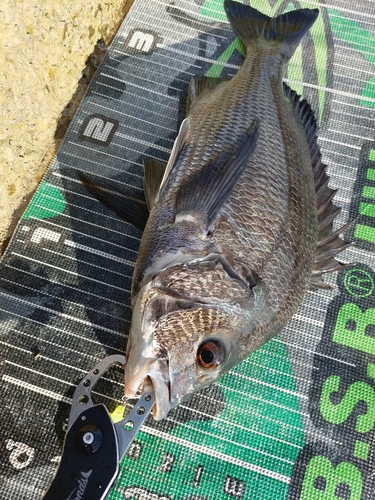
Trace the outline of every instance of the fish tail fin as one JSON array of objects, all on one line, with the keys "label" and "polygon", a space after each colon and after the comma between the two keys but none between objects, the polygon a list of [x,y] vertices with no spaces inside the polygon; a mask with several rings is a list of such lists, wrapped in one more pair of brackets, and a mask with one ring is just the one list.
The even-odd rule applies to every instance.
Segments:
[{"label": "fish tail fin", "polygon": [[271,18],[261,13],[252,7],[230,0],[224,0],[224,7],[228,18],[235,33],[239,37],[246,47],[253,44],[256,40],[261,39],[271,41],[279,41],[282,54],[289,59],[293,54],[299,44],[305,35],[314,23],[317,18],[319,13],[319,9],[301,9],[285,13],[275,18]]}]

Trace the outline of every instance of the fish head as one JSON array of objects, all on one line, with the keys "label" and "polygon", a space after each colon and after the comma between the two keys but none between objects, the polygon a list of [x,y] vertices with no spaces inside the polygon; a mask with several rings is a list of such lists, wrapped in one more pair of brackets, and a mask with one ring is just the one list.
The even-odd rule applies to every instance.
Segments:
[{"label": "fish head", "polygon": [[213,383],[222,375],[262,344],[260,332],[260,323],[263,319],[261,309],[266,302],[264,290],[258,295],[245,283],[238,279],[228,275],[220,263],[210,262],[190,266],[180,265],[161,273],[142,288],[134,304],[132,320],[127,350],[127,362],[125,368],[125,397],[133,397],[140,392],[152,391],[155,397],[154,418],[159,421],[166,416],[170,409],[177,406],[199,390]]}]

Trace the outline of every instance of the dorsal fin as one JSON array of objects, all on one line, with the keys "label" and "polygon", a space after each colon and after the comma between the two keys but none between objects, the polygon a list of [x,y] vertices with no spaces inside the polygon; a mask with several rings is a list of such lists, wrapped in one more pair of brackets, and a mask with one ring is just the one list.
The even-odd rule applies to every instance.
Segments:
[{"label": "dorsal fin", "polygon": [[341,263],[334,258],[334,256],[346,249],[350,244],[342,240],[339,235],[347,229],[348,224],[333,232],[333,221],[341,209],[334,205],[333,201],[336,191],[328,187],[329,177],[326,172],[327,165],[322,163],[321,153],[317,140],[317,124],[312,109],[306,100],[301,100],[300,96],[288,86],[284,83],[284,90],[286,95],[289,99],[304,127],[309,146],[311,158],[311,164],[314,176],[317,199],[319,240],[317,247],[315,262],[313,269],[313,274],[311,280],[311,286],[324,288],[328,287],[322,282],[322,274],[332,272],[351,267],[351,264],[347,265]]},{"label": "dorsal fin", "polygon": [[216,78],[203,76],[198,78],[192,77],[189,83],[188,90],[188,94],[186,110],[186,114],[189,115],[191,105],[196,101],[201,94],[205,92],[209,92],[214,89],[223,82],[227,82],[232,79],[229,77],[218,77]]}]

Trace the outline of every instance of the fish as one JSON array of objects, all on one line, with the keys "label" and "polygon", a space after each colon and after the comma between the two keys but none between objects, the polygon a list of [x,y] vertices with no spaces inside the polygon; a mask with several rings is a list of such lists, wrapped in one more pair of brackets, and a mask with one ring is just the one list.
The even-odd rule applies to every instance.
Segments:
[{"label": "fish", "polygon": [[283,82],[285,68],[296,49],[317,18],[319,9],[299,9],[271,18],[248,5],[225,0],[224,8],[231,26],[246,48],[246,58],[238,71],[231,79],[198,77],[191,79],[188,90],[188,115],[182,123],[167,163],[144,159],[144,199],[138,199],[134,193],[122,194],[96,184],[82,174],[80,178],[90,192],[119,215],[144,231],[135,265],[131,289],[132,317],[126,352],[124,396],[131,398],[145,391],[152,391],[155,397],[154,418],[161,421],[174,408],[201,389],[210,385],[281,331],[292,317],[309,288],[328,288],[321,277],[326,273],[342,270],[349,267],[334,258],[349,245],[339,237],[347,226],[334,231],[333,222],[339,211],[332,201],[336,192],[328,186],[329,180],[317,140],[317,124],[311,106]]}]

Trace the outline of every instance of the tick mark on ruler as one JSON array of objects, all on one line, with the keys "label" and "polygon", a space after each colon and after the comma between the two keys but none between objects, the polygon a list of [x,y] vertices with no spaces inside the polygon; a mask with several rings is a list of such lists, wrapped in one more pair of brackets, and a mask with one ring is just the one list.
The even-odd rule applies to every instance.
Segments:
[{"label": "tick mark on ruler", "polygon": [[193,481],[193,487],[198,487],[200,483],[203,472],[203,467],[202,465],[198,465],[195,470],[195,475]]},{"label": "tick mark on ruler", "polygon": [[30,239],[30,242],[38,244],[46,240],[54,243],[58,243],[60,239],[61,235],[61,234],[55,231],[50,230],[43,227],[37,227],[39,228],[35,229]]}]

